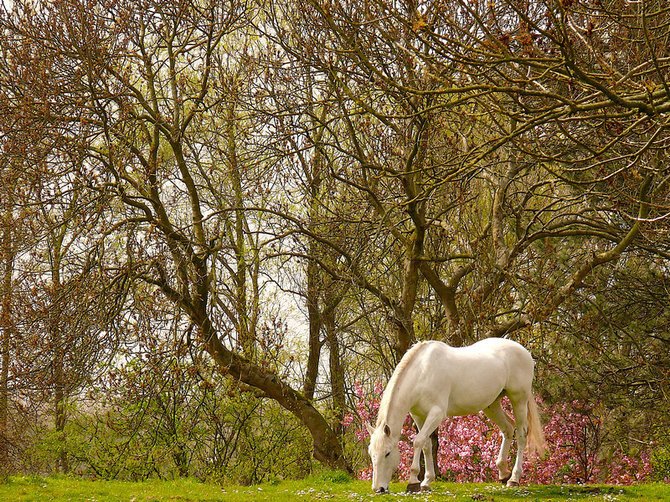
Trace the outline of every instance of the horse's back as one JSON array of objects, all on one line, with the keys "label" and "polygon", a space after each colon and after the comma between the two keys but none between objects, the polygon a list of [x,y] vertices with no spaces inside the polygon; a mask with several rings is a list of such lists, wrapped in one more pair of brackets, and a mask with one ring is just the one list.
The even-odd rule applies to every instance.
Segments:
[{"label": "horse's back", "polygon": [[500,338],[486,338],[468,346],[460,347],[454,347],[439,341],[425,341],[415,345],[411,351],[407,353],[408,359],[414,359],[405,363],[418,363],[427,371],[431,372],[439,368],[450,369],[455,368],[460,371],[466,366],[473,364],[494,366],[503,365],[511,369],[520,368],[533,370],[534,362],[529,351],[519,343],[511,340]]},{"label": "horse's back", "polygon": [[481,340],[472,345],[462,348],[462,350],[467,350],[484,355],[484,354],[507,360],[511,362],[525,366],[529,365],[534,366],[534,362],[530,353],[526,348],[517,342],[508,339],[491,337]]},{"label": "horse's back", "polygon": [[441,342],[422,342],[422,347],[412,356],[413,376],[419,391],[431,400],[448,402],[447,415],[459,415],[473,413],[490,405],[503,391],[512,392],[526,392],[530,390],[534,365],[531,355],[523,346],[510,340],[498,338],[488,338],[466,347],[455,348]]},{"label": "horse's back", "polygon": [[507,383],[506,387],[527,387],[531,385],[535,368],[535,362],[529,351],[521,344],[505,338],[486,338],[474,344],[464,348],[481,355],[482,359],[487,358],[494,359],[504,365],[507,373]]}]

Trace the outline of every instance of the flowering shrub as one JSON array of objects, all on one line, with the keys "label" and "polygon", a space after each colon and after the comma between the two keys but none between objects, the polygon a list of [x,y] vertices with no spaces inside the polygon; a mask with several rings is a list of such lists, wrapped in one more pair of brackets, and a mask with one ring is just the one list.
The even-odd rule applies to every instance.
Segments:
[{"label": "flowering shrub", "polygon": [[[541,458],[534,456],[525,458],[523,481],[531,483],[543,484],[552,483],[583,483],[604,482],[612,484],[625,485],[647,479],[652,471],[649,453],[644,451],[635,456],[625,454],[617,447],[607,459],[603,454],[603,422],[593,408],[576,401],[548,407],[547,412],[549,418],[543,428],[549,452]],[[460,482],[479,482],[497,479],[497,469],[495,463],[502,439],[498,428],[481,414],[451,418],[443,422],[439,429],[438,467],[441,475],[447,479]],[[357,441],[366,443],[369,435],[364,422],[375,423],[383,388],[379,383],[368,395],[359,383],[353,388],[357,399],[354,413],[346,415],[343,424],[348,427],[353,426]],[[404,424],[399,445],[401,459],[397,475],[402,479],[408,479],[413,452],[412,443],[415,431],[409,415]],[[370,466],[358,473],[361,479],[371,479],[372,471]],[[509,403],[503,402],[504,406],[509,410]],[[510,457],[510,468],[513,462]]]},{"label": "flowering shrub", "polygon": [[611,484],[624,485],[646,479],[652,473],[649,452],[643,451],[637,456],[627,455],[618,447],[606,458],[603,454],[603,421],[593,407],[577,401],[569,403],[562,403],[549,407],[548,412],[549,418],[544,427],[545,438],[549,448],[549,454],[541,459],[528,459],[524,465],[527,478],[536,483],[586,483],[603,482]]},{"label": "flowering shrub", "polygon": [[[501,434],[495,425],[485,419],[483,414],[452,418],[443,422],[438,430],[439,442],[438,466],[440,473],[447,479],[460,482],[478,482],[497,479],[497,470],[495,462],[502,440]],[[452,438],[458,438],[455,442]]]}]

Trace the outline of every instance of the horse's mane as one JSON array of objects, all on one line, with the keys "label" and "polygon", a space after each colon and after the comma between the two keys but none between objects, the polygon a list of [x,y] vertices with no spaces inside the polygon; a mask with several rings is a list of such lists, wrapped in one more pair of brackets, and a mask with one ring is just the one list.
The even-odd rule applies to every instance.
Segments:
[{"label": "horse's mane", "polygon": [[388,410],[391,400],[397,389],[400,377],[413,360],[422,347],[430,343],[430,341],[422,341],[413,345],[404,355],[399,363],[396,367],[383,393],[378,412],[377,426],[386,421]]}]

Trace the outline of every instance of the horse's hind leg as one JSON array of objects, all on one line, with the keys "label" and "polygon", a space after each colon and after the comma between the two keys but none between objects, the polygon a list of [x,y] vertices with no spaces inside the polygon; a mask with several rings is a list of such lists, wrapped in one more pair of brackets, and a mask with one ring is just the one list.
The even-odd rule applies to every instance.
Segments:
[{"label": "horse's hind leg", "polygon": [[508,463],[508,457],[513,436],[514,430],[514,423],[501,406],[500,399],[497,399],[494,403],[487,408],[483,410],[486,416],[496,424],[501,429],[502,437],[502,444],[496,462],[499,473],[499,479],[502,483],[506,483],[511,478],[511,472]]},{"label": "horse's hind leg", "polygon": [[516,460],[512,470],[512,474],[506,486],[517,486],[520,478],[523,473],[523,458],[527,440],[528,426],[528,403],[529,395],[525,394],[521,397],[510,397],[513,409],[514,416],[516,423],[517,449]]}]

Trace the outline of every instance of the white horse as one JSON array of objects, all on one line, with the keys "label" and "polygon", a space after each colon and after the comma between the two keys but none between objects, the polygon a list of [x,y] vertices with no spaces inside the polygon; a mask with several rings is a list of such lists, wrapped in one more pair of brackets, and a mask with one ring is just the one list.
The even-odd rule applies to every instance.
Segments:
[{"label": "white horse", "polygon": [[[396,368],[386,387],[380,404],[376,427],[366,424],[371,436],[369,450],[373,468],[372,489],[379,494],[387,492],[391,478],[400,461],[398,442],[405,417],[410,413],[419,430],[413,442],[414,451],[407,491],[426,491],[435,477],[430,436],[446,417],[474,414],[481,410],[502,430],[503,442],[496,461],[500,481],[510,486],[517,486],[521,477],[524,449],[543,452],[544,442],[542,428],[531,389],[534,371],[534,362],[529,352],[522,346],[514,341],[498,338],[488,338],[466,347],[455,348],[438,341],[427,341],[416,344],[406,353]],[[515,464],[510,472],[507,460],[515,427],[518,446]],[[516,424],[502,409],[500,402],[505,394],[510,399]],[[420,456],[422,450],[425,461],[425,476],[420,484],[418,479]]]}]

